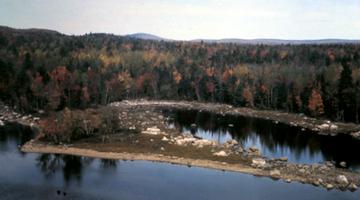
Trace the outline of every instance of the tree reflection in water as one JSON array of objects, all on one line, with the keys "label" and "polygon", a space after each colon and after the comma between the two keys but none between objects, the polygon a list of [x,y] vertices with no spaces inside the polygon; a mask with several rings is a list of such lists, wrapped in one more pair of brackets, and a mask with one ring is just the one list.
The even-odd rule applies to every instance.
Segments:
[{"label": "tree reflection in water", "polygon": [[[352,169],[360,170],[360,158],[355,152],[360,152],[360,141],[345,135],[333,136],[324,136],[312,133],[308,131],[303,131],[298,127],[293,127],[280,123],[276,124],[269,120],[258,119],[238,116],[226,116],[205,112],[201,112],[194,110],[163,110],[164,115],[171,118],[170,125],[182,131],[189,131],[193,134],[220,142],[224,142],[228,139],[235,139],[243,146],[251,146],[256,144],[265,155],[270,157],[281,156],[287,156],[292,161],[297,162],[314,163],[332,160],[339,162],[344,161],[348,163]],[[195,127],[190,125],[194,123],[198,126]]]},{"label": "tree reflection in water", "polygon": [[[0,126],[0,152],[12,151],[15,148],[22,145],[28,141],[33,138],[34,134],[35,134],[32,128],[20,124],[14,123],[8,123],[4,126]],[[22,156],[22,158],[26,154],[19,150],[16,152]],[[2,134],[4,133],[12,133],[10,134]]]},{"label": "tree reflection in water", "polygon": [[93,158],[73,156],[68,155],[50,154],[40,154],[36,160],[37,161],[37,165],[41,170],[46,178],[51,178],[57,173],[62,172],[65,182],[69,183],[72,180],[76,180],[79,184],[81,181],[83,170],[84,168],[92,163],[94,159]]},{"label": "tree reflection in water", "polygon": [[111,170],[116,169],[118,162],[118,160],[110,159],[100,159],[100,168],[105,170],[109,170],[109,169]]}]

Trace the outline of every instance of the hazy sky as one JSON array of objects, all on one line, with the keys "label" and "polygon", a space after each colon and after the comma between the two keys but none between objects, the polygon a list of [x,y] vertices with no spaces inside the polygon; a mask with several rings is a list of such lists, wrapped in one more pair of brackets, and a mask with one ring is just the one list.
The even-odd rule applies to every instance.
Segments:
[{"label": "hazy sky", "polygon": [[152,33],[163,37],[175,39],[194,39],[201,38],[205,39],[236,38],[247,38],[311,39],[328,38],[360,39],[360,0],[211,0],[205,1],[199,0],[85,0],[0,0],[0,25],[4,25],[17,28],[40,28],[53,29],[68,34],[82,34],[92,32],[101,32],[112,33],[121,35],[138,32]]}]

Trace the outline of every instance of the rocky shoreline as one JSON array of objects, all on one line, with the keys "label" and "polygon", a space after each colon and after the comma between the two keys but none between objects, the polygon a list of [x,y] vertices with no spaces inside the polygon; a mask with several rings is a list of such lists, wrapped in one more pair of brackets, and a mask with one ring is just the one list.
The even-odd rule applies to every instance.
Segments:
[{"label": "rocky shoreline", "polygon": [[211,103],[207,103],[184,101],[163,101],[133,100],[123,100],[125,101],[111,103],[110,106],[117,107],[134,107],[138,106],[147,107],[167,108],[180,109],[190,109],[202,111],[206,111],[222,115],[229,115],[240,116],[264,119],[273,121],[275,123],[281,123],[286,124],[290,126],[298,127],[304,130],[308,130],[321,135],[329,135],[334,136],[338,134],[344,134],[351,135],[352,137],[360,140],[360,124],[336,122],[332,122],[328,120],[322,119],[318,119],[309,117],[302,114],[288,113],[279,111],[263,110],[257,110],[249,108],[241,107],[234,107],[230,105],[225,104]]},{"label": "rocky shoreline", "polygon": [[[159,148],[160,151],[152,152],[148,150],[144,152],[122,151],[108,151],[104,148],[99,147],[95,148],[84,148],[81,144],[63,145],[51,145],[32,140],[21,147],[21,151],[29,153],[46,153],[63,154],[108,159],[131,160],[139,160],[161,162],[175,164],[185,165],[189,167],[194,166],[226,171],[230,171],[250,174],[258,176],[269,177],[276,180],[281,180],[288,183],[294,182],[298,182],[312,185],[322,187],[328,190],[337,189],[344,191],[348,190],[352,191],[356,191],[360,182],[360,175],[356,173],[347,170],[335,168],[333,164],[329,162],[325,164],[311,164],[313,165],[287,163],[286,158],[270,159],[264,158],[258,155],[252,153],[257,151],[253,149],[243,150],[244,155],[237,150],[239,147],[228,142],[229,147],[217,147],[210,143],[206,144],[214,147],[219,150],[211,154],[212,158],[201,159],[178,155],[173,155],[166,153],[168,146]],[[168,141],[172,140],[179,144],[172,144],[182,146],[182,148],[193,149],[193,151],[197,151],[202,142],[196,142],[198,139],[189,139],[189,137],[178,136],[178,139],[172,138]],[[155,143],[160,139],[163,143],[166,136],[162,136],[162,139],[156,138],[149,139]],[[241,159],[239,158],[237,162],[234,162],[234,157],[241,157],[247,154]],[[176,141],[187,141],[186,144]]]},{"label": "rocky shoreline", "polygon": [[[254,147],[244,148],[234,140],[230,140],[222,144],[196,137],[190,134],[183,133],[166,125],[168,119],[162,115],[162,109],[183,109],[205,111],[223,115],[237,115],[271,120],[275,123],[282,123],[313,131],[313,133],[334,135],[339,134],[351,134],[355,138],[360,139],[358,132],[360,125],[331,122],[307,117],[302,115],[285,113],[274,111],[263,111],[244,108],[235,108],[230,105],[180,101],[157,101],[136,100],[132,101],[115,102],[110,104],[119,114],[121,128],[135,133],[109,135],[104,138],[94,137],[77,141],[72,144],[63,144],[57,145],[50,143],[32,140],[22,147],[22,152],[47,153],[57,153],[102,158],[156,161],[190,166],[194,166],[252,174],[258,176],[264,176],[282,180],[289,183],[295,181],[325,188],[329,190],[334,188],[353,191],[357,189],[360,184],[360,174],[343,168],[337,168],[332,162],[309,164],[301,164],[289,163],[286,157],[280,158],[267,158],[261,155],[260,151]],[[15,122],[37,128],[40,118],[30,115],[22,115],[13,111],[8,107],[2,104],[0,108],[0,123]]]},{"label": "rocky shoreline", "polygon": [[[39,120],[40,122],[40,117],[29,114],[22,114],[15,111],[8,106],[6,105],[2,102],[0,102],[0,126],[4,126],[7,123],[18,123],[22,125],[29,126],[33,128],[36,128],[38,125]],[[43,114],[43,111],[40,111],[39,115]]]},{"label": "rocky shoreline", "polygon": [[[251,147],[246,149],[234,140],[230,140],[222,144],[204,139],[196,137],[190,134],[181,132],[166,125],[167,119],[162,113],[162,109],[195,109],[223,114],[243,115],[253,117],[264,117],[256,112],[266,112],[249,110],[245,112],[243,108],[232,108],[227,105],[190,102],[148,101],[123,101],[110,104],[119,113],[120,125],[123,130],[127,130],[131,132],[108,135],[105,139],[101,136],[89,138],[77,141],[71,144],[63,144],[59,145],[38,141],[32,141],[26,144],[22,147],[22,151],[26,152],[47,153],[56,153],[103,158],[134,160],[141,160],[162,162],[201,167],[245,173],[261,176],[269,177],[282,180],[286,182],[299,182],[321,187],[331,190],[336,188],[342,190],[348,190],[352,191],[356,190],[360,184],[360,174],[343,168],[337,168],[332,162],[309,164],[301,164],[289,163],[286,157],[278,158],[265,158],[257,148]],[[274,116],[269,115],[270,120],[280,116],[275,113]],[[322,121],[311,120],[314,122],[313,126]],[[341,128],[341,124],[333,123]]]}]

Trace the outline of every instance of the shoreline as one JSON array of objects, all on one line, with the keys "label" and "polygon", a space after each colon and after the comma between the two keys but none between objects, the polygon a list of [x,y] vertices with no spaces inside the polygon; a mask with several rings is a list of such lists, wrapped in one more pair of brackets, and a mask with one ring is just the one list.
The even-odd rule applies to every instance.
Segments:
[{"label": "shoreline", "polygon": [[[337,189],[343,191],[356,191],[360,182],[360,174],[345,170],[335,168],[327,167],[327,165],[317,165],[317,169],[310,170],[315,166],[313,165],[286,163],[284,168],[276,167],[277,165],[273,163],[274,167],[269,169],[251,165],[249,165],[241,161],[234,163],[229,160],[214,160],[207,158],[194,158],[178,155],[166,155],[155,152],[147,151],[146,153],[132,152],[128,151],[118,152],[104,149],[98,150],[94,148],[75,147],[66,145],[60,145],[46,144],[32,139],[21,147],[21,151],[25,153],[34,153],[59,154],[97,158],[104,159],[127,160],[134,160],[154,162],[169,164],[174,164],[192,167],[199,167],[208,169],[225,171],[248,174],[255,176],[270,178],[274,180],[281,180],[287,183],[298,182],[298,183],[309,184],[317,187],[321,187],[327,190]],[[307,166],[310,171],[301,173],[298,172],[304,168],[299,168],[299,166]],[[347,183],[345,184],[338,181],[338,177],[342,176],[345,177]]]},{"label": "shoreline", "polygon": [[[249,117],[273,121],[273,123],[281,123],[313,132],[320,135],[326,135],[335,136],[339,134],[348,135],[356,139],[360,140],[360,124],[340,122],[332,122],[327,119],[319,119],[310,117],[300,113],[291,113],[274,110],[260,110],[244,107],[236,107],[226,104],[192,101],[185,101],[181,100],[177,101],[171,100],[152,100],[137,99],[133,100],[125,100],[118,102],[113,102],[105,106],[124,107],[143,107],[181,109],[189,109],[210,112],[216,114]],[[35,128],[38,128],[38,123],[41,118],[42,113],[37,117],[30,115],[24,115],[14,112],[12,109],[0,102],[0,125],[7,123],[17,123]]]},{"label": "shoreline", "polygon": [[239,164],[231,164],[223,162],[209,160],[197,159],[185,158],[174,156],[169,156],[161,154],[150,153],[146,154],[142,153],[115,152],[103,152],[89,149],[85,149],[73,147],[65,147],[57,145],[48,145],[31,142],[28,142],[21,147],[21,151],[27,153],[36,153],[55,154],[59,154],[88,157],[104,159],[127,160],[149,161],[156,162],[171,164],[185,165],[190,167],[192,166],[205,168],[209,169],[236,172],[249,174],[259,176],[265,176],[261,171],[261,170]]},{"label": "shoreline", "polygon": [[120,102],[114,102],[109,104],[108,106],[121,107],[151,107],[155,108],[188,109],[211,112],[211,113],[223,115],[241,116],[273,121],[275,124],[282,123],[294,127],[298,127],[305,131],[306,130],[313,132],[320,135],[324,135],[335,136],[339,134],[347,135],[360,140],[360,124],[339,122],[333,122],[326,119],[319,119],[310,117],[303,114],[290,113],[286,112],[271,110],[260,110],[244,107],[233,107],[232,105],[216,103],[208,103],[193,101],[182,101],[160,100],[124,100]]}]

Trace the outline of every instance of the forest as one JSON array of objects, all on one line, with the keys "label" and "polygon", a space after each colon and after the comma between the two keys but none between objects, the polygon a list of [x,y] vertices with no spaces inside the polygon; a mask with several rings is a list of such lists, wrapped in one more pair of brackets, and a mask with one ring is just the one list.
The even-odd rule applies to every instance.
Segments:
[{"label": "forest", "polygon": [[258,109],[266,109],[305,114],[309,116],[334,120],[359,123],[360,111],[360,44],[336,44],[276,45],[248,45],[242,44],[175,41],[157,41],[137,39],[109,34],[93,33],[77,36],[65,35],[54,31],[35,29],[22,30],[5,27],[0,27],[0,100],[22,112],[59,111],[66,108],[83,109],[126,99],[146,98],[152,99],[191,100],[207,102],[216,102]]}]

